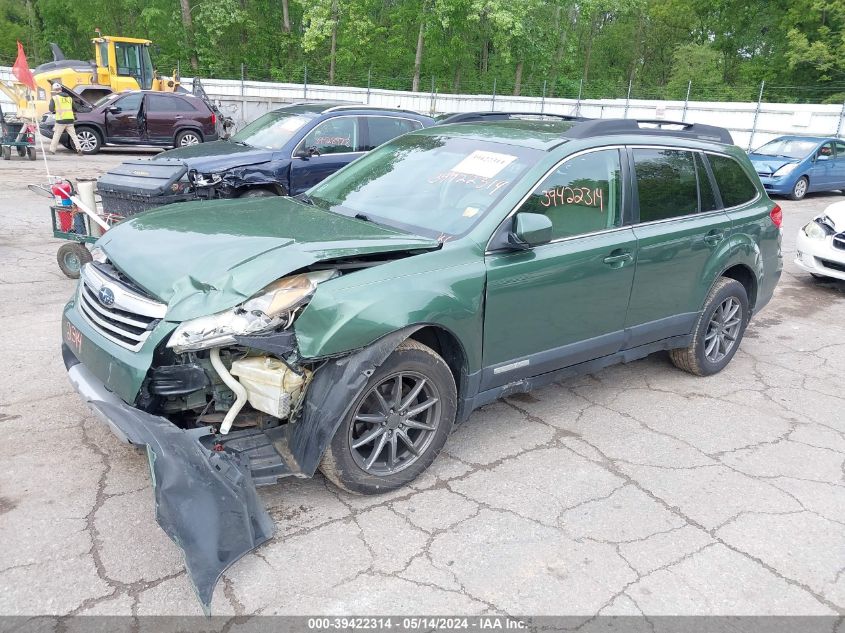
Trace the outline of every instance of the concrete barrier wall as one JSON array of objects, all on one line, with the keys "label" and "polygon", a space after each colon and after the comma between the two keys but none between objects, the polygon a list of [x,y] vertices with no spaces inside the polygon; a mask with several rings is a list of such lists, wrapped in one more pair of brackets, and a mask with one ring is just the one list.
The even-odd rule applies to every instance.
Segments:
[{"label": "concrete barrier wall", "polygon": [[[835,136],[845,133],[844,109],[842,105],[761,103],[735,102],[692,102],[612,99],[578,101],[573,99],[522,97],[503,95],[459,95],[333,86],[232,80],[202,79],[205,90],[224,112],[235,120],[238,128],[282,104],[305,99],[346,101],[384,107],[409,109],[425,113],[460,112],[486,110],[579,114],[585,117],[659,119],[704,123],[725,127],[731,131],[736,144],[746,149],[759,146],[777,136],[791,134]],[[0,80],[11,81],[11,68],[0,66]],[[0,93],[0,101],[5,109],[10,105]],[[184,83],[189,87],[191,79],[185,78]]]}]

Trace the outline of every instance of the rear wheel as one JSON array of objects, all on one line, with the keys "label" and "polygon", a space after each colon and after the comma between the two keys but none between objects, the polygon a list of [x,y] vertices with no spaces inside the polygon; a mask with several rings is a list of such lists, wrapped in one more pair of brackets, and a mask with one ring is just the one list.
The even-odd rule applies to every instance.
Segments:
[{"label": "rear wheel", "polygon": [[361,494],[372,494],[386,492],[405,485],[414,479],[430,465],[445,444],[455,419],[457,396],[453,375],[444,360],[429,347],[410,339],[403,342],[373,374],[337,431],[320,465],[320,469],[328,479],[344,490]]},{"label": "rear wheel", "polygon": [[18,156],[22,157],[26,155],[26,148],[23,146],[18,146],[17,145],[16,150]]},{"label": "rear wheel", "polygon": [[802,176],[802,177],[798,179],[793,187],[792,191],[789,196],[793,200],[800,200],[804,198],[808,190],[808,179]]},{"label": "rear wheel", "polygon": [[731,361],[739,346],[749,319],[749,307],[747,294],[743,285],[734,279],[722,277],[715,283],[708,296],[703,310],[694,329],[692,341],[688,347],[670,350],[670,358],[677,367],[695,375],[702,376],[712,375],[720,371]]},{"label": "rear wheel", "polygon": [[91,254],[83,244],[76,242],[69,242],[60,247],[57,254],[57,259],[59,267],[66,276],[73,279],[78,279],[83,265],[93,260]]},{"label": "rear wheel", "polygon": [[[79,148],[83,154],[91,155],[96,154],[99,152],[102,145],[102,141],[97,131],[87,127],[76,129],[76,134],[79,144]],[[69,144],[72,148],[72,142],[69,138]]]},{"label": "rear wheel", "polygon": [[2,156],[4,160],[10,160],[11,158],[11,147],[9,146],[3,146],[2,149]]},{"label": "rear wheel", "polygon": [[26,153],[29,160],[34,161],[36,160],[36,152],[35,148],[30,146],[26,148]]},{"label": "rear wheel", "polygon": [[175,147],[185,147],[199,144],[203,142],[202,138],[198,132],[191,130],[186,130],[177,134],[175,141]]}]

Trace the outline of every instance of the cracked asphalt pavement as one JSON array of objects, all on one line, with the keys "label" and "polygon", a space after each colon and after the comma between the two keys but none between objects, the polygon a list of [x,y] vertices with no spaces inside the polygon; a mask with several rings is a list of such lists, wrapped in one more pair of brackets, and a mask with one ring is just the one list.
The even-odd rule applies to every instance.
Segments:
[{"label": "cracked asphalt pavement", "polygon": [[[478,411],[454,433],[432,468],[409,487],[384,496],[360,497],[340,492],[322,478],[290,480],[259,490],[276,523],[276,537],[234,565],[218,585],[213,604],[215,615],[290,614],[571,614],[844,615],[845,604],[845,283],[815,281],[792,265],[796,232],[813,215],[841,195],[814,195],[802,202],[779,201],[784,210],[785,272],[772,302],[750,325],[738,355],[723,373],[703,380],[678,371],[663,353],[497,402]],[[200,614],[177,548],[156,524],[146,456],[118,442],[81,402],[67,381],[60,355],[60,312],[76,283],[62,276],[54,259],[60,242],[51,237],[46,200],[28,192],[25,185],[43,180],[44,165],[40,162],[0,161],[0,306],[4,360],[0,385],[0,425],[4,447],[0,465],[0,615],[46,615],[93,614]],[[72,177],[93,177],[127,155],[110,154],[81,158],[62,152],[52,160],[53,172]]]}]

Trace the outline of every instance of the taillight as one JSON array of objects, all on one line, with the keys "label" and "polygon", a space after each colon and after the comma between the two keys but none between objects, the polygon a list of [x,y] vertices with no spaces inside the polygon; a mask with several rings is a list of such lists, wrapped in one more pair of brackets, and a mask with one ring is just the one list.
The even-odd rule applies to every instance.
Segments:
[{"label": "taillight", "polygon": [[783,216],[782,208],[776,204],[770,212],[770,217],[773,223],[777,228],[781,228]]},{"label": "taillight", "polygon": [[217,117],[215,113],[212,112],[211,117],[211,121],[212,125],[216,125],[217,121]]}]

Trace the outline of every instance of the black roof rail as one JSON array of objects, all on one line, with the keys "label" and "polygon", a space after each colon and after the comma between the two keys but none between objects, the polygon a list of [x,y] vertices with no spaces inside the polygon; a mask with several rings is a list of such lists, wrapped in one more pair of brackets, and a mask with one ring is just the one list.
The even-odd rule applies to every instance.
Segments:
[{"label": "black roof rail", "polygon": [[728,129],[709,125],[656,119],[594,119],[582,122],[574,126],[564,134],[567,138],[576,139],[598,136],[634,134],[690,138],[733,145],[734,141]]},{"label": "black roof rail", "polygon": [[517,119],[521,117],[535,117],[541,120],[545,118],[563,121],[585,121],[585,118],[569,115],[549,113],[527,112],[483,111],[467,112],[449,114],[437,120],[438,125],[445,124],[475,122],[482,121],[507,120]]}]

